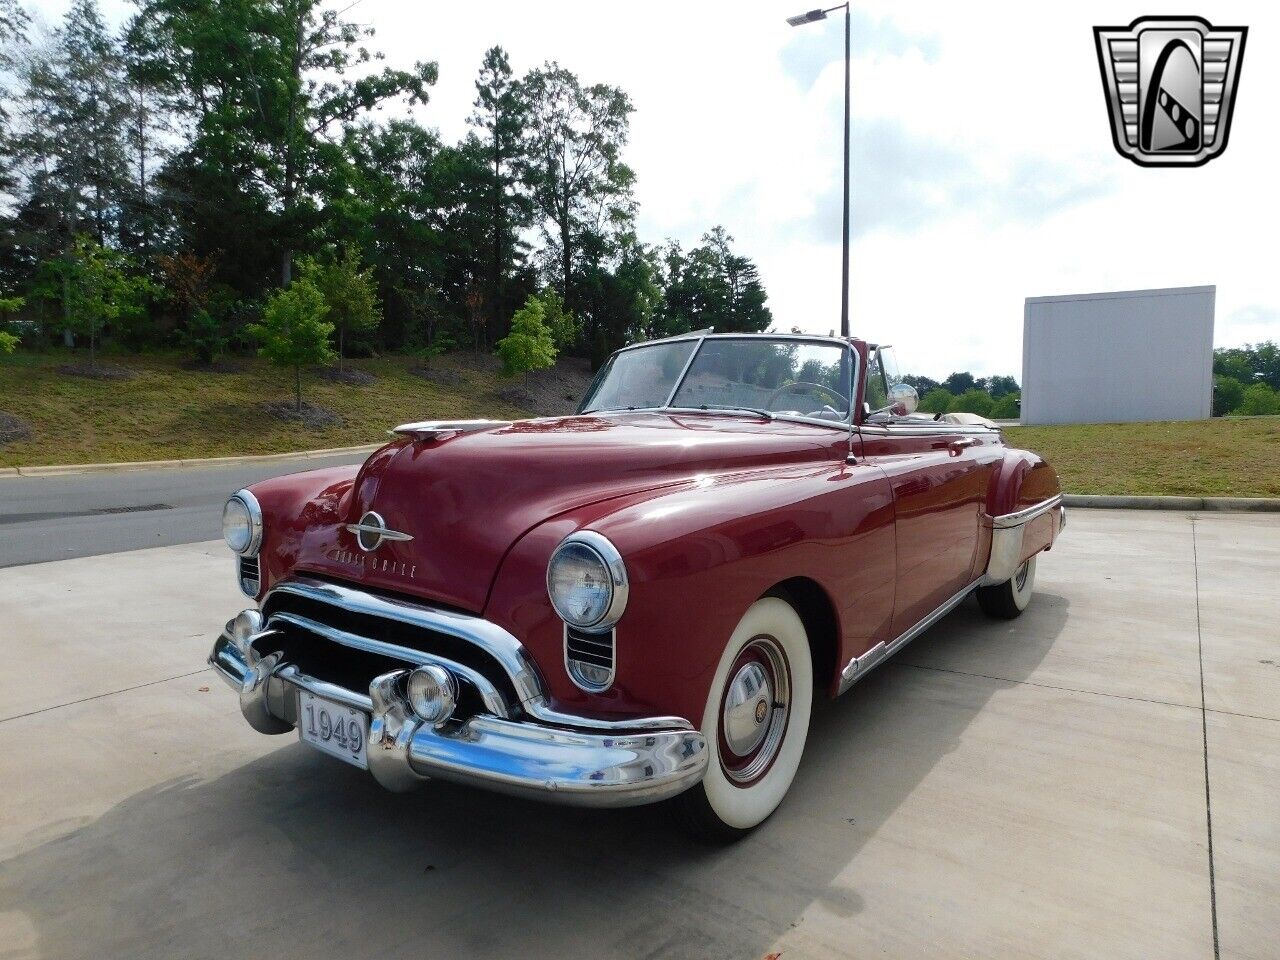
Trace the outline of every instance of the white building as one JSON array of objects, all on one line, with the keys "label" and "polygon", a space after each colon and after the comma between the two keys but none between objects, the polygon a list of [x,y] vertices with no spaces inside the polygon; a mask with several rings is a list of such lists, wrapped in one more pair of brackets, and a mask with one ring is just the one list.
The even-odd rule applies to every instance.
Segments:
[{"label": "white building", "polygon": [[1192,287],[1026,298],[1024,316],[1021,422],[1025,424],[1083,423],[1205,419],[1211,416],[1215,286]]}]

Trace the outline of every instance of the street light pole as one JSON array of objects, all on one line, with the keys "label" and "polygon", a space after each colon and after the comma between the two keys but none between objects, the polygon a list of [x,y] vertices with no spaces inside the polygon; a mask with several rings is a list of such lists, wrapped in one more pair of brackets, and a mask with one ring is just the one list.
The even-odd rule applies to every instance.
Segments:
[{"label": "street light pole", "polygon": [[843,154],[843,245],[841,311],[841,337],[850,336],[849,320],[850,210],[850,8],[847,2],[831,8],[810,10],[806,13],[787,18],[787,22],[793,27],[826,19],[828,13],[842,9],[845,13],[845,64]]}]

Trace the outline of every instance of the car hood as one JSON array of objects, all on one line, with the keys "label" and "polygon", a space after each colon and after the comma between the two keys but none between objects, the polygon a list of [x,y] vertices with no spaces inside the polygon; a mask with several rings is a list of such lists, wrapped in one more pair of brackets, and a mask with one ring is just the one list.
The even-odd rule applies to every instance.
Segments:
[{"label": "car hood", "polygon": [[[532,527],[566,511],[611,498],[689,482],[701,476],[830,459],[842,438],[834,430],[796,423],[700,414],[629,413],[605,416],[581,416],[514,422],[440,439],[398,440],[368,458],[332,520],[306,526],[295,566],[374,587],[408,593],[473,612],[481,612],[502,559],[513,544]],[[389,528],[412,539],[385,540],[372,551],[361,550],[348,526],[373,511]]]}]

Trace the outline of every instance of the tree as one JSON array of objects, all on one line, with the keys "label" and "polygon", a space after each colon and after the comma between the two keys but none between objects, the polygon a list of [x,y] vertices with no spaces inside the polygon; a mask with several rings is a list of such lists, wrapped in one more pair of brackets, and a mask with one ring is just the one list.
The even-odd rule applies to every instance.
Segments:
[{"label": "tree", "polygon": [[[551,61],[527,74],[520,86],[527,105],[528,162],[524,170],[527,190],[541,219],[541,232],[547,244],[548,264],[567,306],[577,312],[575,267],[585,239],[590,235],[605,236],[627,228],[633,216],[633,172],[621,160],[621,148],[627,143],[632,102],[623,90],[603,84],[583,86],[576,75]],[[586,331],[589,340],[594,333],[594,327]]]},{"label": "tree", "polygon": [[935,387],[924,394],[920,401],[918,408],[921,412],[934,413],[945,413],[949,411],[954,398],[952,394],[943,387]]},{"label": "tree", "polygon": [[1212,404],[1212,415],[1216,417],[1223,416],[1233,411],[1241,405],[1244,397],[1245,385],[1233,377],[1217,373],[1214,377]]},{"label": "tree", "polygon": [[520,179],[527,165],[524,132],[528,111],[523,87],[513,79],[507,52],[499,45],[487,50],[475,84],[477,96],[468,122],[482,134],[482,145],[488,171],[486,224],[489,237],[488,278],[488,300],[493,318],[505,315],[505,289],[508,266],[516,257],[518,231],[529,224],[530,202],[520,190]]},{"label": "tree", "polygon": [[[138,53],[139,71],[164,83],[167,94],[179,100],[194,117],[194,134],[182,166],[220,181],[216,192],[256,194],[278,256],[282,285],[291,279],[294,253],[315,226],[337,140],[345,127],[395,98],[422,104],[437,76],[436,63],[417,63],[410,71],[386,69],[349,80],[348,71],[378,58],[360,44],[374,33],[372,29],[344,21],[338,12],[323,8],[320,0],[142,0],[130,34]],[[216,216],[219,211],[198,206],[187,209],[187,215]]]},{"label": "tree", "polygon": [[685,254],[678,243],[669,242],[657,257],[663,298],[654,318],[653,336],[670,336],[696,329],[713,328],[719,332],[762,332],[772,324],[773,316],[766,304],[767,298],[755,264],[749,259],[734,253],[731,246],[733,239],[720,225],[702,236],[702,244]]},{"label": "tree", "polygon": [[989,415],[992,419],[1011,420],[1020,418],[1020,394],[1016,392],[1009,392],[1002,395],[994,404]]},{"label": "tree", "polygon": [[998,400],[1010,394],[1015,394],[1019,392],[1019,385],[1015,377],[996,375],[986,379],[985,389],[994,399]]},{"label": "tree", "polygon": [[301,411],[301,369],[303,365],[330,363],[335,358],[328,342],[335,328],[324,319],[328,309],[321,291],[305,277],[301,277],[289,287],[276,291],[269,299],[263,311],[262,322],[248,326],[248,333],[261,344],[257,352],[275,366],[294,368],[295,410]]},{"label": "tree", "polygon": [[497,343],[497,351],[502,359],[504,375],[510,377],[523,373],[525,389],[528,390],[528,375],[531,370],[543,369],[552,365],[556,358],[556,347],[551,334],[544,321],[544,309],[542,301],[532,294],[521,309],[514,314],[509,335]]},{"label": "tree", "polygon": [[343,369],[344,348],[347,336],[366,334],[376,329],[381,319],[381,309],[371,267],[362,269],[359,252],[352,245],[344,245],[334,259],[325,261],[306,258],[300,262],[301,276],[308,280],[320,290],[327,308],[326,317],[337,333],[337,354],[339,369]]},{"label": "tree", "polygon": [[1259,382],[1252,385],[1244,390],[1242,403],[1232,412],[1237,415],[1247,416],[1280,415],[1280,393],[1272,389],[1268,384]]},{"label": "tree", "polygon": [[563,300],[554,287],[546,286],[538,296],[543,312],[543,321],[558,351],[563,352],[573,348],[580,333],[580,324],[572,313],[564,308]]},{"label": "tree", "polygon": [[947,412],[962,412],[975,414],[985,417],[991,416],[993,404],[991,397],[985,392],[975,387],[968,390],[954,398]]},{"label": "tree", "polygon": [[107,324],[135,320],[144,314],[143,298],[152,288],[146,277],[129,275],[130,260],[123,252],[103,247],[89,236],[78,236],[68,255],[45,263],[37,293],[49,299],[62,299],[67,329],[88,338],[91,368],[96,368],[97,345]]},{"label": "tree", "polygon": [[[4,330],[0,330],[0,354],[12,354],[20,342],[20,338]],[[6,298],[0,297],[0,315],[15,312],[21,309],[25,301],[20,297]],[[0,8],[1,14],[4,8]]]},{"label": "tree", "polygon": [[953,373],[941,384],[951,393],[956,396],[960,396],[976,388],[977,384],[973,375],[967,371]]}]

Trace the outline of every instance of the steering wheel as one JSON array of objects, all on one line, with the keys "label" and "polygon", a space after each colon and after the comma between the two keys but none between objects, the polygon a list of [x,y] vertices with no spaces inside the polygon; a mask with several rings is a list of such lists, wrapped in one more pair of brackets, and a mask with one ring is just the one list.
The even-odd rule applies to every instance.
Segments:
[{"label": "steering wheel", "polygon": [[829,397],[837,399],[847,412],[849,404],[848,398],[838,391],[825,385],[806,381],[795,381],[783,385],[777,388],[770,394],[765,403],[766,409],[772,409],[774,401],[782,394],[788,393],[825,392]]}]

